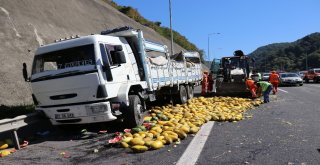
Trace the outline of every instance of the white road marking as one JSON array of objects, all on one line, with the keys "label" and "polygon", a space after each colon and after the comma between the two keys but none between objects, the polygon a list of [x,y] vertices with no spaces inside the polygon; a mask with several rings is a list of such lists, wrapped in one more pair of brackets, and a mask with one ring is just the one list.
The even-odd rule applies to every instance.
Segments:
[{"label": "white road marking", "polygon": [[214,124],[214,121],[210,121],[208,122],[202,126],[200,130],[196,135],[188,146],[187,148],[180,158],[177,163],[177,165],[194,165],[198,159],[203,148]]},{"label": "white road marking", "polygon": [[278,88],[278,90],[284,92],[284,93],[288,93],[289,92],[282,89]]}]

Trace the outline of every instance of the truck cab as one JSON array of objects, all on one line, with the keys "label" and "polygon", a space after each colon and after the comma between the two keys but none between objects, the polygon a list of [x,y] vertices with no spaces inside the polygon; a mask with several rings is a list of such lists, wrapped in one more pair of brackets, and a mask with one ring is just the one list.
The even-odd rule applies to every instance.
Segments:
[{"label": "truck cab", "polygon": [[[116,113],[112,107],[118,106],[112,100],[118,96],[118,92],[122,85],[132,82],[140,82],[141,77],[138,72],[137,62],[133,56],[131,48],[124,38],[101,35],[92,35],[66,40],[62,40],[55,43],[40,47],[36,52],[33,63],[30,80],[33,91],[33,98],[38,110],[45,110],[45,113],[54,125],[60,123],[89,123],[103,121],[109,121],[117,119],[114,115]],[[146,83],[140,83],[141,86],[146,86]]]}]

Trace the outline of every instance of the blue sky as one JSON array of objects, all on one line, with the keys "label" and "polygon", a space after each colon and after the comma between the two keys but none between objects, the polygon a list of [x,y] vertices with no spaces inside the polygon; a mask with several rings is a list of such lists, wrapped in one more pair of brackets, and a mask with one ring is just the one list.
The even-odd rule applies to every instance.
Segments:
[{"label": "blue sky", "polygon": [[[232,55],[234,50],[242,49],[246,55],[250,53],[259,47],[273,43],[288,42],[292,42],[314,32],[320,32],[320,0],[196,0],[172,0],[172,23],[173,29],[187,37],[189,41],[193,43],[199,48],[204,50],[207,58],[208,46],[208,34],[213,33],[221,33],[210,35],[210,51],[210,59]],[[114,0],[120,5],[131,6],[136,9],[146,18],[152,21],[160,21],[163,26],[169,27],[169,0]]]}]

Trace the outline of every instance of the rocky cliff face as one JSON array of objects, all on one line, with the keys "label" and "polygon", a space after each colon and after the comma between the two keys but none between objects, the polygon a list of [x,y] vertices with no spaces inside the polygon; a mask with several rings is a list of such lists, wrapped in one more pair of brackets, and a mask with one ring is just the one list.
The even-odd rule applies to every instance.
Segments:
[{"label": "rocky cliff face", "polygon": [[[0,0],[0,89],[0,104],[8,105],[27,104],[32,104],[30,83],[25,83],[22,74],[22,63],[27,62],[29,73],[34,53],[40,45],[52,43],[56,39],[68,37],[75,34],[82,35],[87,35],[93,33],[99,33],[106,28],[110,29],[122,26],[130,26],[144,31],[144,36],[149,40],[165,44],[170,48],[170,41],[161,36],[151,29],[143,26],[126,16],[116,10],[111,6],[101,0],[12,0]],[[174,50],[178,51],[183,49],[176,44]]]}]

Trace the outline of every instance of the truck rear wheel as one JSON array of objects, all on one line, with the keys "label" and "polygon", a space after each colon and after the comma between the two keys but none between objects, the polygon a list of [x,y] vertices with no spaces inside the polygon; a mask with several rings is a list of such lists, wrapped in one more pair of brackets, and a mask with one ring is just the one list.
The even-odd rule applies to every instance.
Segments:
[{"label": "truck rear wheel", "polygon": [[188,99],[192,99],[194,96],[194,89],[192,85],[188,85],[187,87],[188,87],[187,91],[188,93],[188,97],[187,95]]},{"label": "truck rear wheel", "polygon": [[187,102],[188,95],[187,92],[186,87],[184,85],[180,85],[179,87],[178,96],[175,100],[176,100],[176,103],[181,104],[183,104]]},{"label": "truck rear wheel", "polygon": [[143,115],[145,110],[144,105],[144,101],[140,101],[142,100],[136,95],[129,95],[129,104],[128,108],[126,112],[124,112],[124,121],[127,127],[132,128],[141,125],[143,122]]}]

